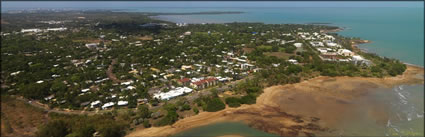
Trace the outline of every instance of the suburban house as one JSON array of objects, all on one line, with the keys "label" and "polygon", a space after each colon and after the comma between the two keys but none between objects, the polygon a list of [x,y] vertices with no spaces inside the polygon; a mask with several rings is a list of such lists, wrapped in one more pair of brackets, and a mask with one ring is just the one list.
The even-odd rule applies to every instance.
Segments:
[{"label": "suburban house", "polygon": [[298,48],[302,47],[302,43],[294,43],[293,45]]},{"label": "suburban house", "polygon": [[86,47],[90,49],[94,49],[97,48],[98,43],[89,43],[84,45],[86,46]]},{"label": "suburban house", "polygon": [[176,82],[178,82],[178,84],[186,86],[189,86],[191,82],[191,79],[187,78],[182,78],[184,79],[180,79]]},{"label": "suburban house", "polygon": [[214,77],[211,77],[209,78],[197,81],[190,83],[190,86],[196,89],[201,89],[206,88],[210,86],[213,86],[217,84],[217,81],[218,79]]},{"label": "suburban house", "polygon": [[355,53],[347,49],[340,49],[336,52],[340,55],[345,56],[353,56],[354,54]]}]

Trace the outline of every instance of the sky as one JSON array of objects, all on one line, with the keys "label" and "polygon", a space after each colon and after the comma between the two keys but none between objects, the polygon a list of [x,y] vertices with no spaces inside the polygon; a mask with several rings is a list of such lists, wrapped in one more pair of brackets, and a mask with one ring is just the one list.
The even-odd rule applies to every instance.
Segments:
[{"label": "sky", "polygon": [[284,1],[280,2],[276,2],[242,1],[213,2],[209,1],[192,1],[156,2],[143,1],[133,2],[110,2],[96,1],[98,2],[90,1],[73,1],[75,2],[67,1],[44,1],[40,2],[32,1],[27,1],[13,2],[9,1],[3,2],[2,0],[1,5],[2,10],[33,9],[37,8],[48,9],[57,8],[55,9],[66,8],[81,8],[88,7],[103,8],[107,8],[140,7],[423,7],[425,2],[421,1],[412,1],[404,2],[396,1],[374,2],[370,1],[356,2],[338,2],[332,1],[305,2]]}]

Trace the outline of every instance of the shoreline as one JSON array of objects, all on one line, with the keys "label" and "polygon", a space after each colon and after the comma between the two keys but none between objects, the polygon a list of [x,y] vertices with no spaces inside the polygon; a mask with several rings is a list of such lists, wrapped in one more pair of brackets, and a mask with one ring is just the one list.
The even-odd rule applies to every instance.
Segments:
[{"label": "shoreline", "polygon": [[[322,120],[329,123],[329,118],[320,116],[308,116],[291,109],[285,109],[280,108],[279,99],[292,100],[306,96],[316,99],[320,98],[320,102],[329,100],[344,104],[344,103],[360,97],[372,91],[370,90],[381,88],[391,88],[397,85],[406,84],[410,85],[419,84],[423,84],[424,67],[421,67],[408,65],[407,70],[401,75],[393,77],[376,78],[354,77],[333,77],[321,76],[293,84],[280,85],[265,88],[263,93],[257,98],[257,103],[250,105],[243,105],[237,108],[232,108],[226,107],[226,109],[216,112],[202,112],[197,115],[181,119],[172,125],[160,127],[153,127],[146,129],[140,129],[136,128],[125,137],[148,136],[170,136],[193,128],[210,124],[217,122],[227,121],[228,122],[237,121],[245,123],[251,127],[259,130],[284,136],[303,136],[321,132],[332,132],[326,127],[322,127]],[[330,89],[338,90],[338,92],[329,92]],[[316,119],[312,117],[320,117],[321,121]],[[294,106],[287,106],[290,108]]]}]

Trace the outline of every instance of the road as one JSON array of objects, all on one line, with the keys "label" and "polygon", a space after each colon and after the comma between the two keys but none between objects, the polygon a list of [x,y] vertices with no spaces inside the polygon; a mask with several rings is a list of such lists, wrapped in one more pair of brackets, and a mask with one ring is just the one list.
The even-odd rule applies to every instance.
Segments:
[{"label": "road", "polygon": [[40,103],[39,101],[29,100],[22,97],[16,97],[16,99],[24,102],[32,106],[43,110],[48,113],[52,112],[62,114],[67,114],[84,115],[90,115],[101,114],[106,112],[110,112],[111,110],[92,111],[72,110],[62,110],[55,108],[52,109],[50,108],[45,104]]},{"label": "road", "polygon": [[[52,112],[62,114],[66,114],[73,115],[71,114],[78,115],[92,115],[106,113],[106,112],[110,112],[114,109],[100,110],[93,111],[75,110],[62,109],[54,108],[50,108],[45,104],[38,102],[40,101],[25,99],[24,97],[16,96],[12,96],[14,97],[18,100],[22,101],[32,106],[43,110],[48,113]],[[182,97],[185,98],[191,102],[198,98],[202,95],[209,95],[211,94],[210,89],[212,88],[208,88],[203,90],[193,92],[188,95]],[[246,79],[254,77],[252,75],[243,79],[235,81],[230,82],[226,84],[221,87],[216,87],[217,91],[222,92],[226,91],[227,90],[231,87],[235,87],[235,85],[241,81],[245,80]],[[178,101],[179,97],[169,101],[169,102],[174,103]]]}]

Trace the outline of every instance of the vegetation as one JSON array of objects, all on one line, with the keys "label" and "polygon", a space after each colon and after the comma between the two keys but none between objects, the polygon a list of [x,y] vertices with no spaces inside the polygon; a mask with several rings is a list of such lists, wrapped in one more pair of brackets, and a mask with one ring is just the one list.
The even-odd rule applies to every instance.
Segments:
[{"label": "vegetation", "polygon": [[[42,12],[43,14],[22,13],[18,14],[1,14],[9,24],[2,24],[2,45],[1,56],[3,60],[1,67],[2,96],[16,95],[42,102],[50,107],[92,111],[101,106],[90,106],[91,102],[98,101],[104,103],[109,102],[128,101],[128,111],[120,112],[120,105],[114,105],[112,112],[100,115],[88,116],[63,115],[53,113],[49,115],[50,120],[39,128],[36,136],[76,136],[90,136],[96,133],[106,137],[122,137],[133,121],[134,125],[141,124],[145,127],[171,125],[179,119],[179,113],[191,113],[191,108],[196,115],[201,111],[214,112],[225,109],[225,103],[230,107],[238,107],[242,104],[255,104],[258,96],[263,92],[263,88],[268,86],[294,83],[317,76],[348,76],[381,77],[401,75],[406,69],[406,65],[398,60],[380,57],[375,54],[359,52],[358,54],[372,62],[371,66],[350,62],[323,61],[319,56],[319,52],[310,45],[308,40],[301,39],[296,35],[300,30],[311,33],[336,28],[331,26],[291,24],[238,23],[216,24],[193,24],[186,26],[178,26],[173,23],[150,19],[148,15],[156,15],[152,13],[145,14],[102,11],[71,12]],[[243,79],[234,86],[227,88],[241,97],[232,96],[224,99],[218,96],[222,90],[211,88],[212,95],[198,97],[191,101],[182,99],[173,104],[153,97],[152,92],[160,91],[167,92],[174,87],[182,86],[177,81],[182,78],[194,78],[207,76],[218,76],[238,80]],[[51,28],[65,26],[69,30],[54,32],[28,33],[20,33],[20,29],[37,28]],[[351,39],[333,34],[328,34],[336,37],[335,41],[351,51]],[[228,59],[242,56],[250,63],[257,69],[243,69],[240,62]],[[46,24],[41,21],[61,19],[66,23],[59,24]],[[199,67],[183,70],[182,65],[203,64]],[[100,43],[96,49],[86,47],[86,43]],[[295,47],[292,42],[303,43],[302,49]],[[287,59],[295,59],[299,64],[290,63]],[[148,105],[138,105],[139,98]],[[132,86],[124,84],[125,81],[133,81]],[[225,83],[219,82],[218,87],[222,88]],[[13,129],[5,128],[7,132],[13,132]],[[282,40],[291,42],[282,44]],[[51,95],[55,99],[47,99]],[[135,112],[132,108],[138,108]]]},{"label": "vegetation", "polygon": [[51,120],[46,124],[40,127],[40,128],[37,132],[37,136],[44,137],[59,137],[72,136],[79,137],[92,136],[97,131],[101,136],[106,137],[120,137],[125,135],[124,129],[126,128],[129,121],[125,120],[113,120],[116,119],[122,119],[126,115],[121,115],[113,116],[110,112],[110,114],[97,115],[91,116],[64,115],[63,114],[50,113],[49,116],[52,120]]},{"label": "vegetation", "polygon": [[226,104],[230,107],[239,107],[241,104],[241,99],[234,97],[229,97],[225,99]]}]

